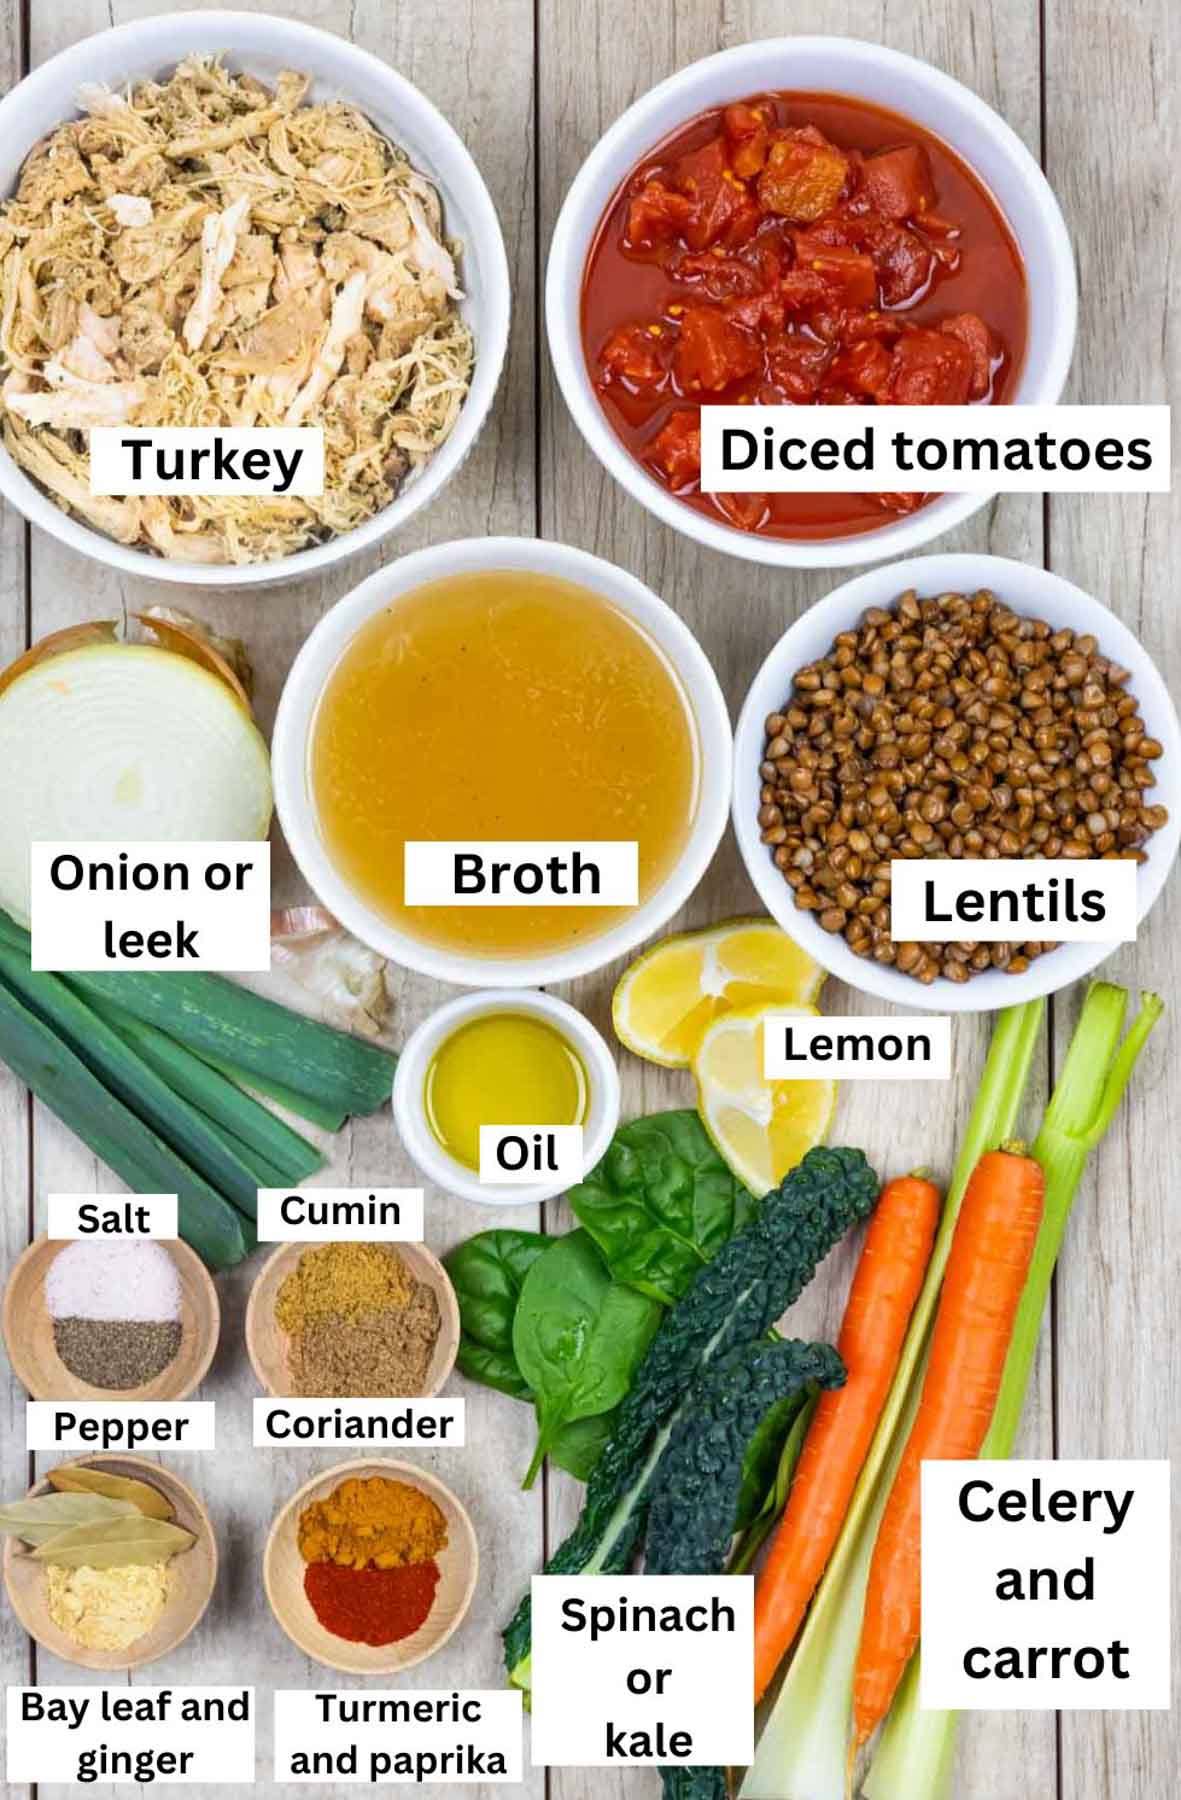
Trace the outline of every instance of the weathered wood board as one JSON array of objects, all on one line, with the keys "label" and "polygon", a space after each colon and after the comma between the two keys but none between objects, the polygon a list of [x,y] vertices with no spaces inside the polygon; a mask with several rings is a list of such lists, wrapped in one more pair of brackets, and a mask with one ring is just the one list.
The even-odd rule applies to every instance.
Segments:
[{"label": "weathered wood board", "polygon": [[[921,0],[901,10],[857,0],[652,0],[643,8],[602,0],[286,0],[285,12],[349,37],[394,64],[443,109],[475,154],[500,211],[515,285],[512,345],[494,416],[457,480],[402,538],[330,578],[265,592],[194,596],[194,609],[249,641],[267,723],[297,645],[334,599],[399,551],[468,534],[535,533],[581,545],[635,572],[681,612],[709,653],[735,710],[765,652],[790,621],[838,580],[821,572],[791,577],[701,551],[643,513],[598,467],[567,416],[540,339],[540,286],[549,234],[568,183],[597,136],[640,92],[693,58],[754,37],[826,30],[877,40],[928,58],[967,82],[1008,119],[1048,169],[1078,250],[1083,303],[1073,400],[1165,400],[1176,388],[1179,354],[1168,276],[1178,217],[1171,176],[1181,150],[1168,92],[1179,16],[1164,0],[1144,0],[1117,15],[1086,0]],[[1179,1271],[1169,1206],[1169,1144],[1181,1101],[1181,1080],[1165,1039],[1147,1053],[1131,1103],[1085,1182],[1058,1278],[1021,1446],[1024,1454],[1153,1457],[1177,1450],[1181,1369],[1173,1338]],[[256,1683],[260,1788],[278,1794],[270,1778],[270,1689],[321,1683],[271,1619],[260,1583],[261,1550],[273,1513],[328,1454],[250,1449],[252,1379],[241,1336],[251,1265],[222,1285],[225,1334],[205,1395],[218,1401],[218,1452],[175,1460],[212,1508],[224,1560],[216,1600],[193,1638],[145,1681]],[[468,1400],[468,1448],[427,1458],[472,1510],[483,1553],[480,1591],[466,1626],[414,1684],[477,1687],[499,1682],[498,1631],[529,1574],[574,1520],[578,1488],[553,1472],[528,1496],[516,1489],[531,1437],[526,1409],[457,1381]],[[1181,641],[1169,558],[1178,541],[1178,503],[1165,499],[1028,499],[999,501],[938,548],[980,549],[1047,564],[1105,600],[1137,631],[1172,683],[1181,682]],[[1181,1780],[1177,1732],[1166,1714],[976,1715],[962,1732],[958,1800],[1158,1800]],[[88,616],[126,616],[159,593],[78,558],[0,510],[0,664],[43,633]],[[988,1025],[967,1015],[956,1023],[954,1082],[916,1121],[896,1084],[850,1084],[841,1096],[837,1134],[892,1170],[923,1162],[946,1172],[982,1067]],[[42,1217],[47,1193],[112,1187],[110,1175],[0,1071],[0,1254],[6,1271]],[[5,85],[76,39],[160,9],[147,0],[1,0],[0,78]],[[1176,946],[1181,913],[1174,881],[1137,945],[1113,963],[1118,977],[1178,1000]],[[385,1115],[350,1128],[327,1174],[342,1185],[409,1180],[413,1173]],[[698,925],[752,909],[752,893],[729,838],[680,923]],[[652,1776],[526,1769],[526,1788],[573,1800],[656,1793]],[[0,1609],[2,1680],[84,1683],[85,1675],[32,1649],[7,1608]],[[23,1396],[0,1370],[0,1472],[6,1492],[20,1488],[32,1466],[23,1449]],[[791,1318],[799,1333],[835,1331],[851,1262],[838,1253]],[[689,1079],[624,1058],[625,1113],[689,1101]],[[476,1210],[428,1188],[428,1241],[439,1250],[487,1222]],[[397,1031],[403,1037],[449,990],[410,974],[398,984]],[[572,998],[603,1026],[617,968],[574,985]],[[1056,1002],[1042,1091],[1066,1043],[1078,996]],[[299,878],[280,855],[275,898],[300,898]],[[857,997],[831,986],[825,1001],[836,1011],[858,1011]],[[543,1228],[562,1229],[563,1209],[548,1207]]]}]

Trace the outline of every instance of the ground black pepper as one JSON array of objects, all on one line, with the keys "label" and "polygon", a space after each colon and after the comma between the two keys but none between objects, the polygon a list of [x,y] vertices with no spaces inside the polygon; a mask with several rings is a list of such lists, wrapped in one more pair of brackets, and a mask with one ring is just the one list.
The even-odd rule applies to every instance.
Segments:
[{"label": "ground black pepper", "polygon": [[93,1387],[123,1391],[145,1385],[159,1375],[175,1359],[181,1344],[182,1328],[179,1322],[108,1320],[65,1317],[53,1321],[54,1344],[61,1361],[75,1377]]}]

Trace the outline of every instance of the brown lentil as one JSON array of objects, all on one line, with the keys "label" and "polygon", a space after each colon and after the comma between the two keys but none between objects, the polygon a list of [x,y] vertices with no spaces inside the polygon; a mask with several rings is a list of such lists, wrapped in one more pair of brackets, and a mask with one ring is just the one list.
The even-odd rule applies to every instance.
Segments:
[{"label": "brown lentil", "polygon": [[961,983],[987,968],[1019,973],[1054,944],[1039,942],[982,944],[894,943],[890,936],[889,863],[891,858],[1116,857],[1143,862],[1145,842],[1169,818],[1165,806],[1145,804],[1162,744],[1147,733],[1124,669],[1101,654],[1096,638],[1015,614],[988,590],[920,599],[912,589],[889,608],[870,608],[854,630],[840,633],[826,657],[796,672],[792,695],[766,721],[758,819],[766,842],[801,908],[815,913],[823,929],[843,935],[855,953],[895,967],[927,985],[939,976]]}]

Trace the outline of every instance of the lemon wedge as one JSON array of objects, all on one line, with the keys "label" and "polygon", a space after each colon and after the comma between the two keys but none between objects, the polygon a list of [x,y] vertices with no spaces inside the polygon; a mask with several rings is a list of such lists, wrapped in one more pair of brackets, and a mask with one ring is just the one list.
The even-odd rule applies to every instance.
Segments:
[{"label": "lemon wedge", "polygon": [[828,1132],[835,1107],[837,1084],[829,1080],[767,1079],[764,1075],[764,1023],[769,1012],[816,1016],[818,1009],[809,1005],[785,1006],[778,1003],[725,1014],[707,1028],[691,1065],[697,1085],[699,1113],[712,1142],[735,1175],[758,1197],[772,1190]]},{"label": "lemon wedge", "polygon": [[757,1006],[785,1008],[811,1004],[819,992],[826,973],[778,926],[768,919],[742,918],[709,929],[667,938],[639,957],[624,973],[615,990],[612,1007],[614,1029],[622,1044],[642,1058],[670,1067],[688,1067],[713,1021],[728,1013]]}]

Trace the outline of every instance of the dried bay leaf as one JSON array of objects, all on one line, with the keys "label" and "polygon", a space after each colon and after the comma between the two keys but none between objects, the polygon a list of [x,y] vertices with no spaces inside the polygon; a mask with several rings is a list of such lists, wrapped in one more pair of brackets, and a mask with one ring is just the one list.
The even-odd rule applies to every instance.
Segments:
[{"label": "dried bay leaf", "polygon": [[142,1517],[132,1503],[91,1492],[53,1492],[13,1502],[0,1508],[0,1535],[15,1536],[34,1546],[69,1528],[119,1517]]},{"label": "dried bay leaf", "polygon": [[48,1479],[54,1490],[66,1492],[92,1492],[111,1498],[130,1502],[141,1514],[151,1518],[167,1520],[174,1516],[174,1508],[163,1493],[148,1483],[136,1479],[119,1476],[90,1466],[64,1465],[49,1472]]},{"label": "dried bay leaf", "polygon": [[129,1565],[148,1565],[162,1562],[190,1547],[195,1540],[194,1534],[172,1523],[139,1515],[116,1518],[69,1528],[48,1539],[31,1553],[35,1560],[75,1567],[105,1568]]}]

